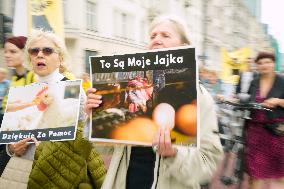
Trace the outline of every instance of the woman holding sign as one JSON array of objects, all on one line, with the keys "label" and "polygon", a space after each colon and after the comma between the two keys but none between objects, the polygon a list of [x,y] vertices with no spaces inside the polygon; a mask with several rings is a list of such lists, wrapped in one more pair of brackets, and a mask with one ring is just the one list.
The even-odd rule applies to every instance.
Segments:
[{"label": "woman holding sign", "polygon": [[[7,67],[13,69],[13,72],[10,84],[11,87],[20,86],[21,86],[35,82],[35,75],[32,71],[28,71],[23,65],[24,61],[24,49],[26,42],[27,38],[23,36],[15,36],[6,39],[4,45],[4,59]],[[10,158],[10,156],[8,156],[6,152],[5,145],[0,145],[0,173],[1,175],[3,171]],[[5,112],[6,108],[7,100],[7,96],[5,96],[1,102],[2,107],[1,108],[3,113]],[[31,104],[22,103],[21,105],[24,107],[27,107]],[[2,120],[1,118],[1,122],[2,124]]]},{"label": "woman holding sign", "polygon": [[[36,145],[36,150],[34,145],[26,143],[31,140],[35,140],[30,138],[22,140],[16,143],[8,145],[8,150],[11,155],[19,156],[31,159],[34,159],[31,172],[28,181],[27,188],[100,188],[103,181],[106,171],[102,160],[99,155],[89,142],[83,137],[83,133],[86,121],[86,117],[83,111],[83,104],[85,101],[84,93],[81,93],[81,101],[79,122],[77,128],[76,139],[72,141],[56,142],[52,142],[48,141],[39,143],[35,141]],[[65,45],[62,40],[52,33],[36,29],[28,39],[26,46],[25,53],[27,61],[26,63],[26,67],[31,68],[38,77],[38,82],[44,82],[50,84],[61,81],[69,80],[59,73],[59,66],[64,63],[67,55],[67,51]],[[4,188],[14,187],[15,188],[19,188],[14,185],[16,181],[11,179],[9,182],[2,182],[1,187],[5,184]],[[17,171],[6,174],[7,175],[13,175],[17,174]],[[26,181],[20,180],[21,184],[17,186],[24,185]],[[18,165],[19,169],[22,165]],[[9,171],[14,171],[10,169]]]},{"label": "woman holding sign", "polygon": [[[219,137],[213,131],[218,130],[217,125],[217,119],[212,99],[208,92],[201,86],[197,87],[199,100],[198,104],[200,108],[200,136],[201,142],[200,149],[178,146],[180,147],[173,147],[170,138],[170,133],[169,129],[160,129],[153,139],[153,149],[150,147],[141,147],[119,146],[114,147],[113,155],[105,181],[102,187],[104,189],[148,189],[152,188],[165,189],[187,189],[191,188],[198,189],[203,185],[208,183],[217,166],[218,162],[222,157],[223,153]],[[180,21],[173,18],[166,17],[155,20],[152,25],[150,31],[150,40],[149,49],[158,49],[182,46],[190,44],[186,34],[184,25]],[[87,108],[97,107],[100,102],[99,96],[94,94],[95,89],[89,89],[88,92]],[[107,150],[105,146],[103,150]]]}]

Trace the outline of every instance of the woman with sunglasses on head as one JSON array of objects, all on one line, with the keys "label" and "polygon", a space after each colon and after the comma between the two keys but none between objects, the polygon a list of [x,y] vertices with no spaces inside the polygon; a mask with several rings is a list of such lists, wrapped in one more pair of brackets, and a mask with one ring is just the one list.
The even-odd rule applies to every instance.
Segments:
[{"label": "woman with sunglasses on head", "polygon": [[[81,104],[80,109],[79,122],[77,127],[76,138],[74,141],[55,142],[36,142],[36,150],[33,144],[29,145],[27,142],[34,139],[29,138],[10,145],[8,147],[9,152],[17,156],[24,156],[31,159],[34,159],[27,186],[27,188],[100,188],[106,172],[103,162],[99,155],[89,142],[83,137],[83,133],[86,122],[86,116],[83,110],[83,104],[86,98],[83,92],[81,95]],[[61,64],[64,64],[67,56],[67,51],[65,45],[55,34],[39,30],[35,30],[28,39],[25,50],[26,59],[25,66],[33,70],[36,75],[39,83],[44,82],[50,84],[55,82],[69,80],[59,73],[59,68]],[[34,155],[30,151],[34,152]]]},{"label": "woman with sunglasses on head", "polygon": [[[199,189],[204,184],[208,183],[216,168],[218,161],[222,158],[223,152],[219,137],[212,132],[218,130],[216,114],[214,108],[212,99],[207,91],[202,86],[198,87],[197,86],[200,110],[200,136],[201,142],[200,149],[179,146],[175,148],[171,143],[169,130],[159,130],[158,134],[153,139],[153,146],[158,147],[156,152],[150,147],[115,146],[113,150],[112,159],[107,174],[106,178],[102,187],[104,189],[148,189],[152,188],[159,189]],[[189,45],[189,41],[186,34],[184,25],[177,19],[169,17],[161,17],[154,21],[150,29],[150,40],[149,49],[159,49]],[[88,106],[97,107],[98,105],[94,95],[95,89],[88,89]],[[112,150],[105,147],[101,147],[102,152]]]}]

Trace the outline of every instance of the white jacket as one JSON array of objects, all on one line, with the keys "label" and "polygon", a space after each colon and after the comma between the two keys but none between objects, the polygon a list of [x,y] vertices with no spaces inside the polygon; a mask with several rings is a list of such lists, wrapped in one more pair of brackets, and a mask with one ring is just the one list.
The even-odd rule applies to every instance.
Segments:
[{"label": "white jacket", "polygon": [[[152,189],[199,189],[201,184],[208,183],[216,169],[219,162],[223,156],[223,152],[219,137],[212,131],[218,131],[216,114],[213,100],[207,91],[202,86],[198,93],[200,112],[200,149],[188,147],[178,147],[178,152],[175,157],[165,158],[160,159],[158,155],[156,156],[155,169],[155,176]],[[131,146],[120,145],[113,148],[104,147],[100,149],[104,153],[109,152],[113,150],[112,158],[102,189],[126,189],[126,176],[130,158],[131,150]]]}]

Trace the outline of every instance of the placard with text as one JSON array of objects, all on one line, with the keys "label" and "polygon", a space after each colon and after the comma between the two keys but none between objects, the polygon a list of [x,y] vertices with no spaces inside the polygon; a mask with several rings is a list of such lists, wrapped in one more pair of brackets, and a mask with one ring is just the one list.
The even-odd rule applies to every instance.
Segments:
[{"label": "placard with text", "polygon": [[19,141],[26,138],[35,138],[39,141],[55,141],[74,140],[76,135],[76,129],[79,117],[80,97],[79,99],[80,93],[81,80],[70,80],[66,81],[62,81],[50,84],[42,83],[35,83],[30,85],[15,87],[11,87],[9,91],[8,100],[5,112],[1,126],[0,139],[0,143],[11,143]]},{"label": "placard with text", "polygon": [[150,145],[159,132],[169,132],[172,144],[197,146],[197,119],[197,105],[195,49],[189,46],[185,46],[180,48],[165,49],[157,51],[149,51],[141,53],[119,55],[90,57],[91,77],[93,87],[97,89],[96,94],[102,95],[102,103],[98,108],[94,108],[92,114],[90,132],[90,141],[117,143],[136,145]]}]

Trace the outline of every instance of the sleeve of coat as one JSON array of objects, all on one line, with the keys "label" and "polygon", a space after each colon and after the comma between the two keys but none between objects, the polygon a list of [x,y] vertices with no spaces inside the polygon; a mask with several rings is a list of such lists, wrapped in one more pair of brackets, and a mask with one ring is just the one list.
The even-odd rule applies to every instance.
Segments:
[{"label": "sleeve of coat", "polygon": [[32,167],[34,167],[37,161],[38,160],[41,153],[43,149],[43,147],[45,144],[45,142],[41,142],[39,146],[37,147],[36,148],[34,156],[33,164]]},{"label": "sleeve of coat", "polygon": [[93,183],[95,183],[95,185],[97,189],[101,188],[101,186],[104,180],[106,173],[106,169],[103,161],[99,154],[97,153],[95,149],[92,149],[91,153],[88,159],[88,170],[90,173]]},{"label": "sleeve of coat", "polygon": [[219,162],[223,156],[223,152],[219,136],[215,134],[214,135],[213,131],[218,131],[217,120],[213,99],[203,87],[198,91],[199,98],[200,114],[200,149],[179,146],[177,155],[173,158],[161,158],[161,166],[164,170],[168,177],[174,177],[178,181],[182,183],[187,186],[190,186],[197,183],[201,184],[209,182],[213,174],[216,170]]}]

